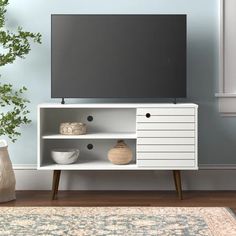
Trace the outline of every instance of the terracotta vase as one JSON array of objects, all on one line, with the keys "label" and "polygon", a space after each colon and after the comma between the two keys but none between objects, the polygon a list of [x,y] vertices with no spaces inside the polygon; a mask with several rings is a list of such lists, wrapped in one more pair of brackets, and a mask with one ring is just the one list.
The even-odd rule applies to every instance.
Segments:
[{"label": "terracotta vase", "polygon": [[13,170],[11,161],[9,157],[8,150],[7,142],[4,140],[0,140],[0,202],[5,202],[9,201],[14,200],[16,199],[15,194],[15,183],[16,183],[15,179],[15,175]]},{"label": "terracotta vase", "polygon": [[132,151],[123,140],[118,140],[116,146],[111,149],[108,153],[108,159],[114,164],[121,165],[128,164],[132,159]]}]

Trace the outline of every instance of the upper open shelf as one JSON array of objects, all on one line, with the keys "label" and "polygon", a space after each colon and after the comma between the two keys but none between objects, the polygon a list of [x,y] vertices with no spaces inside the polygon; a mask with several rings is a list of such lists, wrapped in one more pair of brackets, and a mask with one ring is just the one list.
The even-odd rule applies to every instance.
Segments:
[{"label": "upper open shelf", "polygon": [[81,135],[69,135],[53,134],[43,135],[42,138],[45,139],[136,139],[137,137],[136,133],[132,132],[123,132],[119,133],[93,133]]}]

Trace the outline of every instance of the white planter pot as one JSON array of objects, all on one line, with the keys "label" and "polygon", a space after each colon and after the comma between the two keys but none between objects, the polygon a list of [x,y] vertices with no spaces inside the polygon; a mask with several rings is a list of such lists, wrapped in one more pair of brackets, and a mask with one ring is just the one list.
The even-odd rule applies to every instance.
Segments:
[{"label": "white planter pot", "polygon": [[0,202],[5,202],[9,201],[14,200],[16,199],[15,194],[15,183],[16,183],[15,179],[15,175],[13,170],[11,161],[9,157],[8,150],[7,142],[4,140],[0,140]]}]

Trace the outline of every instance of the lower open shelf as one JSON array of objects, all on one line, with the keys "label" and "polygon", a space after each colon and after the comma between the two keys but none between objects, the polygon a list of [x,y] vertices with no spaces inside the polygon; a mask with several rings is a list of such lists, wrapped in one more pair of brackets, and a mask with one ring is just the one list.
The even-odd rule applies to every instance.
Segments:
[{"label": "lower open shelf", "polygon": [[134,170],[138,168],[136,163],[131,163],[127,165],[115,165],[109,162],[110,161],[96,160],[91,160],[88,162],[89,161],[86,162],[80,161],[80,163],[71,164],[69,165],[51,164],[41,166],[39,169],[44,170]]},{"label": "lower open shelf", "polygon": [[106,160],[91,160],[87,161],[80,160],[79,163],[69,164],[70,165],[52,164],[44,164],[38,167],[39,170],[101,170],[151,170],[189,170],[189,169],[193,170],[197,170],[197,168],[189,167],[181,167],[177,166],[167,167],[162,166],[158,167],[157,166],[149,167],[143,167],[139,166],[134,162],[129,163],[131,164],[123,165],[116,165]]}]

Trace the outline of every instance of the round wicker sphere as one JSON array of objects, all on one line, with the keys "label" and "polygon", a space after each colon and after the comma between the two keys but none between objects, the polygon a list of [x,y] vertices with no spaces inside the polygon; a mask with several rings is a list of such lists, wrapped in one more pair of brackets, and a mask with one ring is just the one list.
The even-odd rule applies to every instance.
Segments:
[{"label": "round wicker sphere", "polygon": [[132,159],[132,152],[131,150],[123,140],[118,140],[116,146],[109,150],[108,155],[108,159],[114,164],[118,165],[122,165],[130,163]]}]

